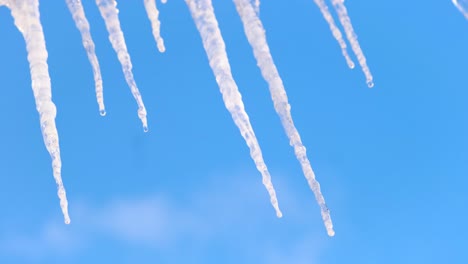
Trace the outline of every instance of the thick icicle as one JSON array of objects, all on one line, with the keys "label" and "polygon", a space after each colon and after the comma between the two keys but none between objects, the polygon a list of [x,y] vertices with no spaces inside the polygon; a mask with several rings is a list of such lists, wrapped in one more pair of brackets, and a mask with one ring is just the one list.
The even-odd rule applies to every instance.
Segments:
[{"label": "thick icicle", "polygon": [[340,22],[343,27],[348,40],[350,42],[352,49],[356,56],[364,74],[365,75],[367,84],[370,89],[374,86],[373,77],[367,64],[366,59],[362,51],[351,23],[351,21],[348,15],[346,7],[344,5],[344,0],[331,0],[334,7],[338,15]]},{"label": "thick icicle", "polygon": [[165,51],[164,41],[160,34],[160,29],[159,12],[157,8],[155,0],[144,0],[144,5],[149,19],[151,23],[153,35],[157,44],[158,49],[161,53]]},{"label": "thick icicle", "polygon": [[468,0],[452,0],[453,3],[465,17],[467,20],[468,18]]},{"label": "thick icicle", "polygon": [[104,116],[106,114],[103,97],[103,91],[102,78],[99,63],[95,51],[95,45],[91,36],[89,23],[85,15],[81,0],[66,0],[67,5],[72,15],[74,21],[77,27],[81,34],[82,40],[83,45],[85,49],[89,60],[92,66],[95,84],[95,88],[97,100],[99,108],[100,114]]},{"label": "thick icicle", "polygon": [[346,61],[349,68],[354,68],[355,66],[347,51],[347,46],[341,32],[338,27],[337,27],[333,18],[324,0],[314,0],[314,1],[319,8],[324,18],[327,22],[328,23],[334,37],[337,41],[341,49],[343,55]]},{"label": "thick icicle", "polygon": [[57,185],[60,204],[66,225],[70,223],[70,218],[68,214],[68,204],[65,191],[61,177],[61,163],[58,134],[55,123],[56,111],[56,107],[52,101],[50,76],[49,78],[47,59],[48,55],[46,48],[42,26],[40,21],[39,6],[38,0],[16,0],[7,2],[3,1],[10,8],[15,24],[25,39],[32,82],[32,87],[35,99],[37,111],[39,111],[41,128],[46,147],[52,158],[53,174]]},{"label": "thick icicle", "polygon": [[144,131],[148,131],[147,118],[147,114],[141,95],[133,77],[131,60],[126,46],[124,36],[120,26],[118,15],[117,2],[114,0],[96,0],[96,3],[105,22],[107,30],[109,34],[109,39],[116,53],[121,64],[126,81],[129,86],[138,106],[138,115],[142,122]]},{"label": "thick icicle", "polygon": [[261,150],[251,125],[247,114],[244,109],[241,95],[233,78],[225,48],[225,44],[220,31],[214,12],[211,0],[185,0],[188,6],[197,28],[200,33],[210,64],[223,97],[224,102],[226,107],[230,112],[235,123],[238,127],[247,144],[250,149],[250,154],[262,176],[264,184],[269,193],[272,204],[276,211],[278,217],[282,216],[271,179],[270,175],[263,159]]},{"label": "thick icicle", "polygon": [[301,165],[302,169],[310,187],[314,193],[316,199],[321,209],[321,214],[329,236],[333,236],[335,234],[330,216],[330,213],[326,204],[319,185],[306,154],[306,149],[303,145],[299,134],[294,124],[291,114],[287,95],[282,81],[273,60],[266,40],[265,31],[262,24],[249,0],[234,0],[238,12],[242,20],[245,32],[249,42],[252,47],[258,65],[264,78],[268,83],[275,109],[279,116],[290,142]]}]

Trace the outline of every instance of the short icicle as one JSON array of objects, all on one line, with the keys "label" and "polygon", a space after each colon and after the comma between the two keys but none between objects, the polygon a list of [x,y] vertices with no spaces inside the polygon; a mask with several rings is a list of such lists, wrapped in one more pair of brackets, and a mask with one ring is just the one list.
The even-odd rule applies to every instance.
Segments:
[{"label": "short icicle", "polygon": [[374,86],[373,77],[367,64],[366,59],[358,41],[355,33],[350,19],[348,15],[347,10],[344,4],[344,0],[331,0],[334,7],[338,15],[340,22],[343,27],[348,40],[350,43],[353,51],[356,56],[359,63],[365,76],[368,87],[371,88]]},{"label": "short icicle", "polygon": [[164,41],[160,33],[160,29],[159,12],[156,5],[156,0],[144,0],[144,5],[149,19],[151,23],[153,36],[154,36],[159,52],[163,53],[165,50]]},{"label": "short icicle", "polygon": [[67,5],[71,13],[76,26],[80,32],[82,38],[82,42],[85,49],[93,70],[95,85],[96,96],[99,108],[100,113],[103,117],[106,114],[103,96],[103,89],[102,78],[99,64],[95,50],[95,45],[90,32],[90,26],[85,14],[83,6],[81,0],[66,0]]},{"label": "short icicle", "polygon": [[96,0],[96,3],[105,22],[106,27],[109,34],[109,39],[115,51],[122,66],[122,68],[126,81],[129,86],[138,106],[138,115],[142,123],[144,131],[148,132],[147,116],[147,112],[140,93],[133,76],[131,59],[126,46],[124,36],[120,24],[118,16],[117,2],[114,0]]}]

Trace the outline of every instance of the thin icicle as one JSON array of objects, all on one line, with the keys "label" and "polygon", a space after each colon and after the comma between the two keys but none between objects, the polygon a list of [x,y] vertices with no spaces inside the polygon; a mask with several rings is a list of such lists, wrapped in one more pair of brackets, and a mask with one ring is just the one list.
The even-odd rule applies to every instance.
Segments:
[{"label": "thin icicle", "polygon": [[324,18],[327,22],[328,23],[334,37],[337,41],[341,49],[343,55],[349,68],[353,69],[355,66],[347,51],[347,46],[341,32],[337,26],[324,0],[314,0],[314,1],[319,8]]},{"label": "thin icicle", "polygon": [[316,199],[320,207],[323,220],[329,236],[333,236],[335,234],[330,216],[330,213],[326,204],[319,185],[306,154],[306,149],[303,145],[299,134],[294,124],[291,114],[287,95],[282,81],[273,60],[266,40],[265,31],[261,22],[257,16],[253,7],[249,0],[234,0],[235,5],[243,23],[245,33],[252,48],[259,67],[264,78],[268,83],[275,109],[279,116],[290,142],[301,165],[302,169],[310,187],[314,193]]},{"label": "thin icicle", "polygon": [[129,86],[138,106],[138,115],[142,122],[144,131],[148,131],[147,118],[147,114],[141,95],[133,77],[131,60],[126,46],[124,36],[120,26],[118,15],[117,2],[114,0],[96,0],[96,3],[105,22],[107,30],[109,34],[109,39],[115,51],[122,66],[126,81]]},{"label": "thin icicle", "polygon": [[89,60],[92,66],[95,84],[95,88],[97,100],[99,107],[100,114],[103,116],[106,114],[103,96],[103,91],[102,78],[99,63],[95,51],[95,45],[91,36],[89,23],[85,15],[81,0],[66,0],[67,5],[71,13],[76,26],[81,33],[82,41],[83,45],[85,49]]},{"label": "thin icicle", "polygon": [[453,3],[458,9],[465,17],[467,20],[468,18],[468,0],[452,0]]},{"label": "thin icicle", "polygon": [[200,33],[208,59],[223,97],[224,102],[226,107],[230,112],[235,123],[238,127],[247,144],[250,149],[250,154],[262,176],[264,184],[269,193],[271,202],[276,211],[278,217],[282,216],[271,179],[270,175],[263,159],[261,150],[251,125],[247,114],[244,109],[241,95],[233,78],[225,48],[225,44],[220,31],[214,12],[211,0],[185,0],[188,6],[197,28]]},{"label": "thin icicle", "polygon": [[37,110],[40,116],[41,129],[46,147],[52,158],[53,175],[57,185],[60,204],[66,225],[70,223],[70,218],[68,212],[68,204],[65,191],[61,177],[61,163],[58,134],[55,123],[56,111],[56,107],[52,101],[50,77],[49,77],[47,60],[48,54],[46,49],[44,36],[42,26],[40,21],[39,6],[38,0],[18,0],[9,2],[3,1],[10,9],[16,26],[22,34],[25,39],[32,82],[32,87],[35,99]]},{"label": "thin icicle", "polygon": [[167,0],[161,0],[162,5],[163,4],[166,4],[167,2]]},{"label": "thin icicle", "polygon": [[149,19],[151,23],[153,35],[157,44],[158,49],[162,54],[165,50],[164,41],[160,34],[160,29],[159,12],[156,5],[156,0],[144,0],[144,5]]},{"label": "thin icicle", "polygon": [[362,51],[351,23],[351,21],[348,15],[346,7],[344,5],[344,0],[331,0],[334,7],[338,15],[340,22],[343,27],[348,40],[350,42],[352,49],[356,56],[360,65],[365,76],[368,87],[371,88],[374,86],[373,77],[367,64],[366,59]]}]

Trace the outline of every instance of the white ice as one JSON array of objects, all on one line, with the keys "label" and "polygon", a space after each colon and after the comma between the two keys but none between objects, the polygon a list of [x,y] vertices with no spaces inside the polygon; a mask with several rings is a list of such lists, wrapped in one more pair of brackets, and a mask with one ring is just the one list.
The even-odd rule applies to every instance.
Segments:
[{"label": "white ice", "polygon": [[70,223],[70,218],[68,212],[68,203],[65,190],[61,176],[61,162],[59,144],[59,139],[55,123],[56,111],[56,107],[52,100],[51,89],[51,84],[48,69],[47,59],[48,55],[45,44],[44,34],[40,20],[39,7],[39,0],[0,0],[0,5],[5,5],[11,9],[11,13],[14,19],[14,23],[25,39],[32,82],[32,87],[38,113],[40,117],[40,123],[44,141],[52,160],[53,174],[57,185],[60,204],[66,225]]},{"label": "white ice", "polygon": [[153,35],[157,44],[158,49],[161,53],[165,51],[164,41],[160,33],[160,29],[159,12],[157,8],[155,0],[144,0],[144,5],[149,19],[151,23]]},{"label": "white ice", "polygon": [[327,22],[328,23],[334,37],[337,41],[341,49],[343,55],[346,61],[349,68],[354,68],[355,66],[347,51],[347,46],[345,40],[344,40],[341,32],[337,26],[324,0],[314,0],[314,1],[319,8],[324,18]]},{"label": "white ice", "polygon": [[107,30],[109,34],[109,39],[115,51],[122,66],[122,68],[126,81],[129,86],[138,106],[138,115],[142,123],[144,131],[148,131],[147,114],[141,95],[133,77],[131,60],[126,46],[124,36],[120,26],[118,15],[117,2],[114,0],[96,0],[96,3],[105,22]]},{"label": "white ice", "polygon": [[106,114],[103,96],[103,89],[102,78],[99,63],[95,51],[95,45],[91,36],[89,23],[85,15],[83,6],[81,0],[66,0],[67,5],[72,15],[74,21],[77,27],[81,34],[82,40],[83,45],[85,49],[89,60],[92,66],[95,84],[95,88],[97,100],[99,108],[100,114],[104,116]]},{"label": "white ice", "polygon": [[197,28],[200,33],[209,62],[223,97],[224,102],[226,107],[231,114],[234,121],[238,127],[247,144],[250,149],[250,154],[262,176],[264,185],[269,192],[271,203],[276,211],[278,217],[282,216],[268,169],[263,159],[262,153],[247,114],[245,111],[241,95],[235,82],[232,75],[227,55],[224,41],[222,37],[214,11],[211,0],[186,0],[192,16]]},{"label": "white ice", "polygon": [[367,64],[366,59],[364,55],[357,39],[357,35],[355,33],[350,19],[348,15],[347,10],[344,4],[344,0],[331,0],[332,3],[338,15],[339,20],[343,27],[348,40],[354,53],[355,54],[365,76],[368,87],[371,88],[374,86],[373,77]]},{"label": "white ice", "polygon": [[465,17],[467,20],[468,18],[468,0],[452,0],[453,3],[458,9]]},{"label": "white ice", "polygon": [[294,149],[296,156],[300,163],[304,174],[310,187],[314,193],[316,199],[321,209],[321,214],[329,236],[333,236],[335,234],[329,211],[322,194],[319,185],[306,154],[306,148],[304,147],[299,134],[294,124],[290,110],[291,109],[284,86],[273,60],[266,38],[265,31],[261,22],[256,13],[255,8],[249,0],[234,0],[235,5],[243,23],[245,33],[252,48],[259,67],[264,78],[268,84],[275,109],[279,116],[288,137],[291,145]]}]

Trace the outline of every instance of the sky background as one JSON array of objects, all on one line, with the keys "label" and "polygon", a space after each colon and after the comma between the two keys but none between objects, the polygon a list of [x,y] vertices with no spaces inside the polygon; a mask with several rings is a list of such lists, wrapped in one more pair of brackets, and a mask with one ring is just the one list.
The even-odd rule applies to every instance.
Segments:
[{"label": "sky background", "polygon": [[294,118],[330,210],[336,233],[336,237],[328,238],[320,216],[320,212],[273,107],[266,82],[262,79],[233,3],[229,1],[214,1],[216,14],[226,43],[233,73],[271,173],[284,217],[277,219],[246,145],[224,105],[197,31],[184,1],[170,1],[165,5],[158,4],[167,52],[161,55],[157,50],[142,1],[119,1],[120,19],[134,67],[134,74],[148,111],[150,133],[144,133],[137,115],[137,106],[124,79],[118,60],[110,45],[104,23],[93,0],[84,2],[102,71],[107,116],[100,117],[96,103],[92,71],[76,28],[64,1],[41,1],[40,10],[48,50],[53,99],[58,108],[57,120],[63,165],[63,178],[68,195],[71,225],[64,225],[52,173],[50,157],[44,146],[33,96],[24,40],[14,25],[8,8],[0,8],[0,118],[2,122],[0,133],[0,263],[265,263],[270,264],[393,263],[467,263],[468,181],[468,23],[450,1],[346,1],[346,5],[375,80],[375,88],[368,89],[359,67],[349,70],[337,44],[313,0],[262,1],[261,14],[271,51],[288,93]]}]

